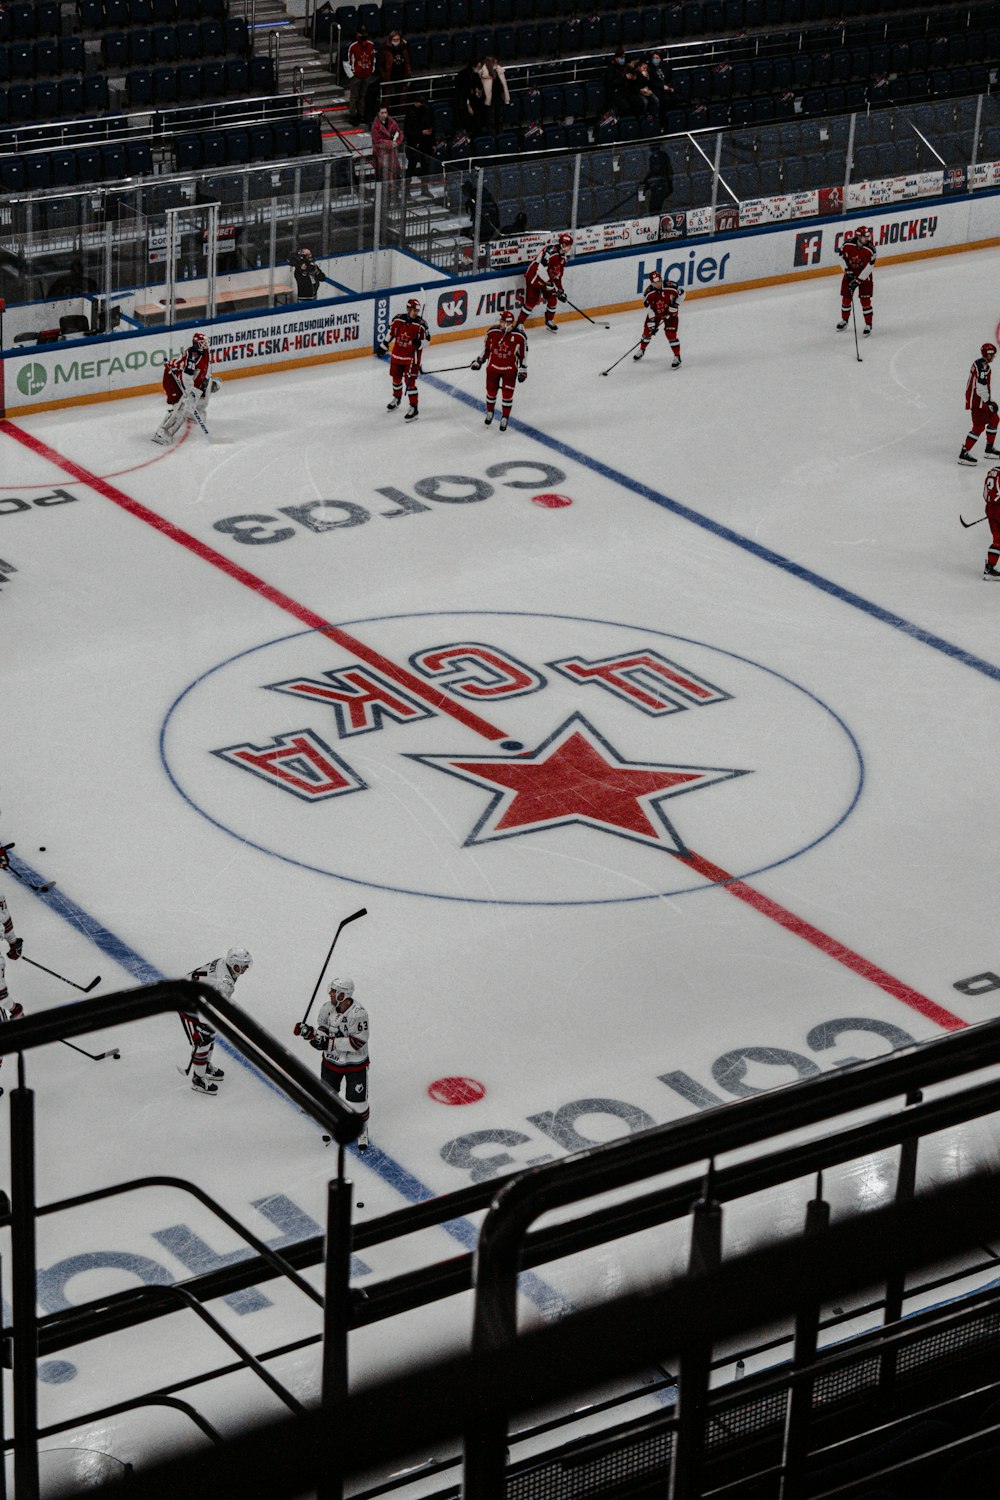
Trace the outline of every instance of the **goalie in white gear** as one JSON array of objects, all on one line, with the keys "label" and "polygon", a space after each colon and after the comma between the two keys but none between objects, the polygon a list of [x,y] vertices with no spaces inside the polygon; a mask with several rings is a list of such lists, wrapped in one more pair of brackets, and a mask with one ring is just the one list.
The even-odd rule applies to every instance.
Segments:
[{"label": "goalie in white gear", "polygon": [[152,440],[163,447],[170,444],[196,410],[204,417],[210,397],[219,389],[220,382],[209,374],[209,346],[207,337],[202,333],[195,333],[189,348],[179,357],[165,363],[162,382],[168,405],[167,413]]},{"label": "goalie in white gear", "polygon": [[[216,1034],[215,1028],[195,1012],[180,1011],[179,1014],[192,1050],[187,1070],[191,1075],[191,1085],[196,1092],[208,1095],[218,1094],[218,1084],[224,1079],[224,1071],[213,1066],[212,1059]],[[231,999],[237,979],[252,967],[252,957],[245,948],[237,947],[229,950],[224,958],[218,958],[194,970],[185,977],[213,988],[226,999]]]},{"label": "goalie in white gear", "polygon": [[353,1105],[365,1122],[364,1128],[356,1143],[362,1152],[368,1148],[368,1117],[369,1021],[367,1011],[354,998],[354,984],[351,979],[333,979],[329,986],[329,998],[320,1008],[315,1027],[302,1023],[297,1033],[323,1054],[320,1074],[323,1082],[339,1095],[342,1089],[347,1102]]}]

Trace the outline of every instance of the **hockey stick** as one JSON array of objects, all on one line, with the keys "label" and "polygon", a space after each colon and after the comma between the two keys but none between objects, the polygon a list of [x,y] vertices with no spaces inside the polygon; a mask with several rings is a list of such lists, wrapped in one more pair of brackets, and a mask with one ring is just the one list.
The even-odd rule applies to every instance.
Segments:
[{"label": "hockey stick", "polygon": [[463,370],[467,371],[472,368],[471,361],[466,363],[451,367],[445,367],[441,369],[429,370],[425,370],[420,373],[428,375],[439,375]]},{"label": "hockey stick", "polygon": [[863,362],[862,358],[859,351],[858,336],[856,323],[855,288],[851,295],[852,325],[854,334],[857,362]]},{"label": "hockey stick", "polygon": [[120,1051],[116,1048],[97,1054],[93,1054],[78,1046],[61,1038],[63,1046],[64,1045],[92,1060],[96,1061],[111,1058],[116,1060],[120,1060]]},{"label": "hockey stick", "polygon": [[96,976],[87,986],[80,986],[74,982],[34,960],[22,952],[21,957],[23,961],[49,974],[85,994],[92,992],[101,981],[101,975]]},{"label": "hockey stick", "polygon": [[988,519],[985,515],[972,522],[967,522],[960,514],[959,518],[963,527],[970,528]]},{"label": "hockey stick", "polygon": [[566,305],[576,311],[595,327],[601,327],[607,330],[611,327],[610,323],[602,322],[598,322],[582,309],[575,304],[567,297],[566,299]]},{"label": "hockey stick", "polygon": [[[22,874],[8,862],[1,866],[30,890],[37,893],[46,893],[55,887],[55,882],[43,884],[35,884]],[[8,845],[0,846],[0,852],[5,852],[15,846],[14,840]]]},{"label": "hockey stick", "polygon": [[367,916],[367,908],[361,908],[342,920],[338,926],[305,1012],[300,1022],[296,1023],[294,1030],[294,1035],[299,1035],[302,1027],[306,1024],[308,1018],[340,934],[345,926],[361,917]]},{"label": "hockey stick", "polygon": [[638,341],[607,369],[598,373],[602,376],[608,376],[615,367],[620,363],[642,343],[641,337]]}]

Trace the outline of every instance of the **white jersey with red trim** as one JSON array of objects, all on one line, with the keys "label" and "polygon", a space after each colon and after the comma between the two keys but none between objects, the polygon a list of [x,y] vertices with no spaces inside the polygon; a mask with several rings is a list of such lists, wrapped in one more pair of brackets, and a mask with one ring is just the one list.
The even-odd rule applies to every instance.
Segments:
[{"label": "white jersey with red trim", "polygon": [[234,975],[229,968],[225,957],[221,957],[192,971],[187,977],[192,981],[201,982],[214,989],[227,1000],[231,1000],[238,975]]},{"label": "white jersey with red trim", "polygon": [[327,1039],[323,1062],[328,1066],[346,1069],[357,1069],[369,1063],[369,1023],[367,1010],[355,1000],[344,1012],[338,1012],[332,1001],[328,1000],[321,1007],[318,1015],[316,1032]]},{"label": "white jersey with red trim", "polygon": [[4,946],[0,948],[0,1020],[6,1020],[10,1019],[7,1009],[8,994],[5,979],[6,950],[17,941],[11,916],[4,897],[0,894],[0,937]]}]

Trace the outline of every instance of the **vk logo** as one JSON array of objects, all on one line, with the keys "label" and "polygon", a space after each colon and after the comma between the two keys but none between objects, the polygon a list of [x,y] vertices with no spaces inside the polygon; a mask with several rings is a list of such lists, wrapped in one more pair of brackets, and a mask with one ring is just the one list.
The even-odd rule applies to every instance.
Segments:
[{"label": "vk logo", "polygon": [[795,239],[794,265],[799,266],[811,266],[817,264],[820,260],[822,245],[822,231],[800,232]]},{"label": "vk logo", "polygon": [[437,314],[437,325],[442,328],[453,327],[463,324],[466,320],[468,313],[468,296],[466,290],[462,289],[441,294],[438,299]]}]

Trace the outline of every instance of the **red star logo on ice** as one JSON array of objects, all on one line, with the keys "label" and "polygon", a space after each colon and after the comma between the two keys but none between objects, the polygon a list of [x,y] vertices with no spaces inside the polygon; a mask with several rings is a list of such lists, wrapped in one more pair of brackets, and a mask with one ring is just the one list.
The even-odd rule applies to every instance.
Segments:
[{"label": "red star logo on ice", "polygon": [[488,790],[492,795],[485,812],[466,839],[465,846],[571,824],[580,824],[685,855],[686,847],[659,805],[668,798],[748,773],[740,770],[627,761],[580,714],[574,714],[534,750],[506,756],[452,756],[417,754],[408,756]]}]

